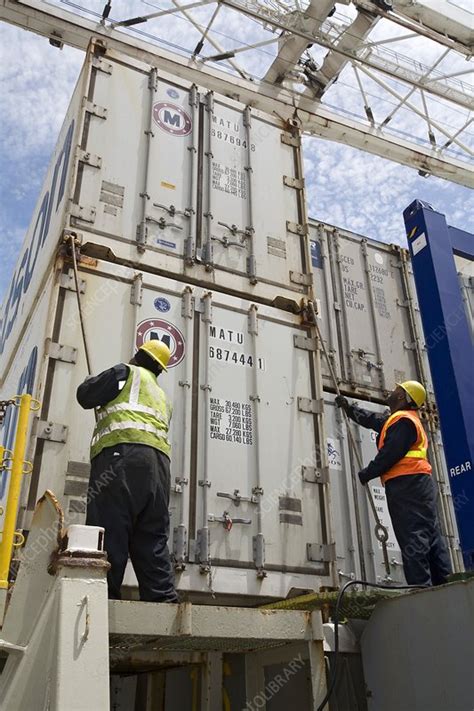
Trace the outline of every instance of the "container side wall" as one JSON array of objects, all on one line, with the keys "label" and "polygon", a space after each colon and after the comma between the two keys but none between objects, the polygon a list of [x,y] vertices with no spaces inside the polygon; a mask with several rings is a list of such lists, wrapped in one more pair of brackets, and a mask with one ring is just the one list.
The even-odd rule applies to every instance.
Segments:
[{"label": "container side wall", "polygon": [[69,200],[71,179],[75,157],[75,148],[80,128],[80,107],[83,100],[84,87],[89,71],[89,62],[86,61],[73,94],[44,182],[42,190],[33,214],[33,218],[27,231],[17,264],[1,310],[0,329],[0,383],[5,376],[16,345],[21,337],[31,311],[40,291],[49,277],[48,271],[51,267],[53,256],[61,239],[64,216]]},{"label": "container side wall", "polygon": [[[57,294],[56,273],[51,271],[50,276],[38,297],[33,311],[15,353],[15,358],[4,378],[0,392],[0,399],[10,399],[25,393],[30,394],[42,404],[44,393],[46,355],[51,339],[51,315],[55,312]],[[18,408],[11,405],[7,410],[0,432],[0,442],[8,451],[13,449],[18,416]],[[5,470],[0,473],[0,504],[2,511],[0,518],[0,529],[6,506],[11,472]],[[31,478],[35,474],[23,477],[22,490],[20,500],[20,518],[25,507]],[[26,454],[28,460],[33,462],[36,437],[32,436]],[[34,431],[36,422],[41,416],[31,414],[29,431]]]}]

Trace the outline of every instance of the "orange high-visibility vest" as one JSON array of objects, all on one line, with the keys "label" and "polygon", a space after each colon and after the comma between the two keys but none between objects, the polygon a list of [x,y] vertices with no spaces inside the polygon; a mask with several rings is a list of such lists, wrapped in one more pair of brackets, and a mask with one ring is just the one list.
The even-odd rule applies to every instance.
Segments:
[{"label": "orange high-visibility vest", "polygon": [[383,446],[388,428],[397,421],[403,418],[409,418],[414,424],[417,431],[417,440],[411,449],[390,469],[380,477],[383,485],[388,480],[399,476],[424,473],[425,474],[431,474],[432,468],[428,461],[427,456],[428,440],[419,416],[416,411],[410,410],[400,410],[389,416],[384,424],[379,437],[378,447],[379,451]]}]

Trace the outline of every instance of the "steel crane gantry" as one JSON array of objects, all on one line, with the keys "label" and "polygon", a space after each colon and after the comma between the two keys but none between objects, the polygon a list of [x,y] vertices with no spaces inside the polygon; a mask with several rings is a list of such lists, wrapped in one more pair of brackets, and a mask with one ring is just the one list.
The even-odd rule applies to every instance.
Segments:
[{"label": "steel crane gantry", "polygon": [[[49,38],[55,46],[69,45],[85,50],[93,36],[108,46],[155,63],[170,72],[295,123],[306,133],[343,143],[417,169],[423,176],[434,175],[468,187],[474,186],[473,152],[468,136],[474,105],[473,85],[466,78],[472,70],[468,63],[472,56],[474,15],[446,0],[438,0],[435,10],[427,0],[343,0],[335,6],[333,0],[162,0],[167,5],[139,17],[111,18],[112,3],[108,2],[102,15],[70,0],[55,3],[42,0],[0,0],[0,19]],[[158,33],[140,31],[145,24],[154,30],[164,18],[174,15],[186,20],[198,42],[193,49],[170,52],[161,46],[165,41]],[[215,29],[218,15],[229,25],[237,15],[250,23],[249,41],[223,35]],[[360,96],[361,115],[350,115],[333,100],[342,84]],[[427,59],[399,52],[400,45],[407,46],[415,40],[430,44]],[[256,77],[242,59],[257,51],[261,70]],[[440,117],[440,106],[456,121],[452,126]],[[458,66],[448,70],[445,63],[454,56]],[[341,13],[341,5],[347,7],[347,14]],[[380,92],[374,99],[373,86]],[[203,22],[203,8],[209,11]]]}]

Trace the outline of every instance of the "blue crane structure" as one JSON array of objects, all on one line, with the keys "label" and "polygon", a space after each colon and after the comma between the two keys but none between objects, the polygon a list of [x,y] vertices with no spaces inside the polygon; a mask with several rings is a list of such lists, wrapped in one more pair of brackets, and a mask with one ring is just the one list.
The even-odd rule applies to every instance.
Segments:
[{"label": "blue crane structure", "polygon": [[449,226],[444,215],[437,212],[427,203],[417,200],[408,206],[404,212],[405,225],[412,262],[427,351],[440,420],[441,431],[464,562],[467,569],[474,569],[474,349],[472,331],[462,293],[454,254],[472,261],[474,257],[474,234]]}]

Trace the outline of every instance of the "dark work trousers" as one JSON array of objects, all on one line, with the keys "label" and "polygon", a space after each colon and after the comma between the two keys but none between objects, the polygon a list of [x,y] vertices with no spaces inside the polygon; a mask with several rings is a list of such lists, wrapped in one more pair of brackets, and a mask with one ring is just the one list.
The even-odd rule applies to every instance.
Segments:
[{"label": "dark work trousers", "polygon": [[427,586],[444,584],[452,569],[446,544],[441,534],[436,506],[437,496],[435,484],[431,476],[426,474],[414,474],[396,477],[387,481],[385,487],[389,510],[395,535],[401,549],[405,576],[408,584]]},{"label": "dark work trousers", "polygon": [[105,527],[104,545],[111,567],[108,576],[109,598],[120,599],[120,590],[128,558],[130,556],[139,584],[140,599],[144,601],[167,602],[177,602],[174,580],[167,543],[169,530],[170,462],[166,455],[153,447],[137,444],[122,444],[106,448],[92,459],[87,504],[87,524]]}]

